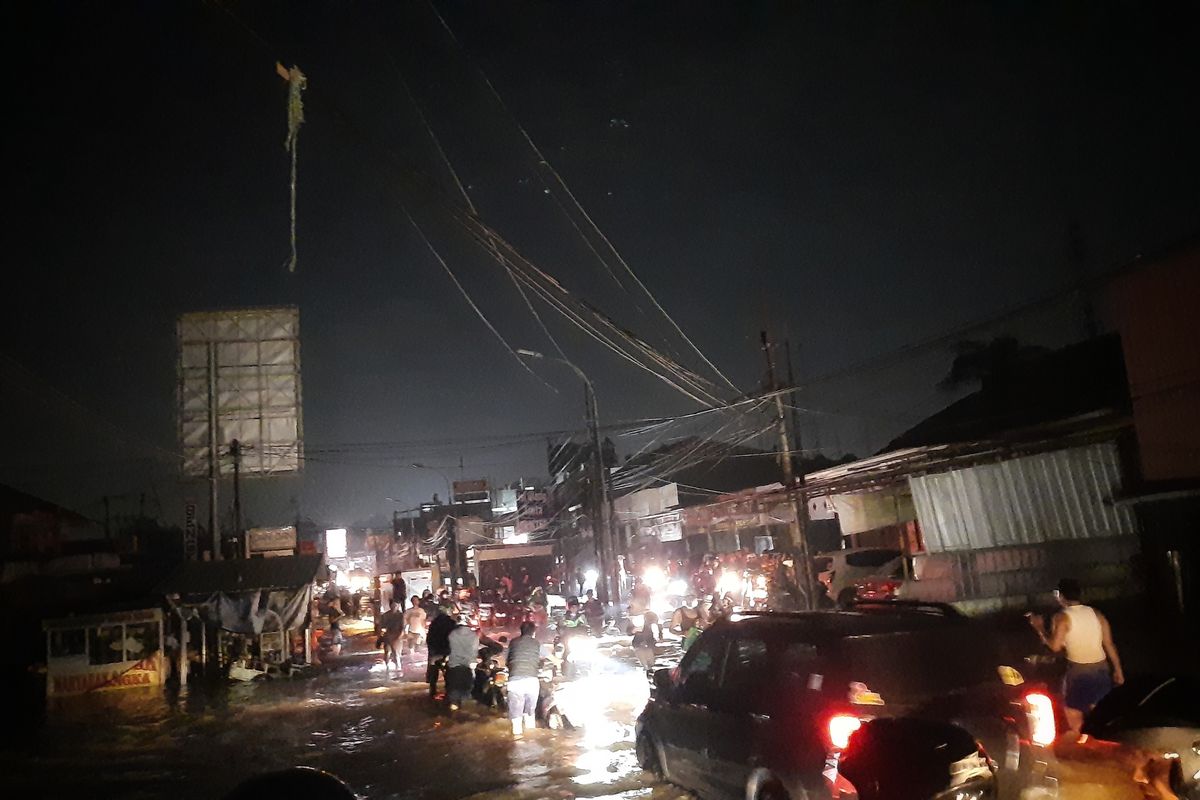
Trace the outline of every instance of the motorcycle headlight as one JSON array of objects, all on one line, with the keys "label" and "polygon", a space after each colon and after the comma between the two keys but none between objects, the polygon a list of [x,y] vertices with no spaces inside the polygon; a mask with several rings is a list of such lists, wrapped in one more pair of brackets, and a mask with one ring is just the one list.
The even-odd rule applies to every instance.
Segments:
[{"label": "motorcycle headlight", "polygon": [[590,638],[585,638],[580,636],[576,636],[571,640],[569,648],[569,656],[571,661],[581,661],[590,659],[595,653],[596,646],[595,641]]}]

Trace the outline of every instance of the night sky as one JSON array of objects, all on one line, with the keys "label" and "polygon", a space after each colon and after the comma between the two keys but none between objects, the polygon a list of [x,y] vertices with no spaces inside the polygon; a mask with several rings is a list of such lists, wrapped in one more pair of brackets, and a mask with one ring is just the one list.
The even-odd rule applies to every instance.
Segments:
[{"label": "night sky", "polygon": [[[248,488],[251,523],[286,523],[298,513],[329,524],[364,522],[443,490],[440,476],[401,467],[415,460],[502,482],[545,472],[544,440],[530,436],[517,447],[501,437],[582,426],[579,382],[562,366],[535,365],[556,393],[522,370],[471,310],[404,218],[411,208],[475,300],[512,346],[553,351],[504,273],[445,222],[444,203],[461,202],[419,116],[427,118],[485,221],[580,296],[697,369],[703,366],[637,294],[618,287],[586,248],[545,188],[518,121],[673,318],[744,392],[763,379],[757,332],[765,326],[792,341],[799,366],[805,447],[866,454],[950,399],[935,388],[953,353],[954,336],[897,357],[876,358],[1043,297],[1075,279],[1068,230],[1077,224],[1087,272],[1096,274],[1200,230],[1200,152],[1197,129],[1200,28],[1191,4],[1000,2],[996,3],[506,2],[434,2],[458,40],[454,42],[427,3],[302,2],[32,3],[7,13],[9,236],[0,369],[3,409],[0,480],[97,516],[101,494],[119,495],[125,511],[146,491],[151,512],[177,522],[184,496],[205,496],[171,475],[175,430],[175,318],[184,311],[289,303],[300,305],[308,467],[303,476]],[[605,352],[543,308],[554,336],[595,382],[603,418],[613,421],[694,411],[697,405]],[[273,69],[277,59],[308,73],[307,122],[299,134],[298,271],[289,275],[285,85]],[[1063,302],[964,333],[965,338],[1008,334],[1054,346],[1080,335],[1076,315]],[[504,98],[499,106],[480,69]]]}]

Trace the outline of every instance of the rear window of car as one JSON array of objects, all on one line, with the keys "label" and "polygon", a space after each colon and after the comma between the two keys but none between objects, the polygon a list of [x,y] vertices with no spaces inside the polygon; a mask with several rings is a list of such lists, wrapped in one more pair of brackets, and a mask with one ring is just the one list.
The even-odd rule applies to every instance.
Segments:
[{"label": "rear window of car", "polygon": [[870,689],[881,694],[887,702],[905,703],[998,680],[996,670],[999,663],[997,643],[992,636],[976,626],[966,623],[951,623],[923,629],[845,637],[838,645],[839,661],[847,679],[866,684]]},{"label": "rear window of car", "polygon": [[897,558],[902,554],[899,550],[883,549],[848,553],[845,559],[846,565],[863,568],[875,568],[880,567]]}]

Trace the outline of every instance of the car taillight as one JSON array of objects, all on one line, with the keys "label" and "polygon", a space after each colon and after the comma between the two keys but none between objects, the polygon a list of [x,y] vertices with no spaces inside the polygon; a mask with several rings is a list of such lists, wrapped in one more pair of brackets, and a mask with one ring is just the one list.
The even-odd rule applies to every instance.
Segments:
[{"label": "car taillight", "polygon": [[828,731],[830,742],[834,749],[841,750],[846,748],[849,743],[850,736],[861,727],[862,723],[859,718],[851,715],[839,714],[830,718],[828,725]]},{"label": "car taillight", "polygon": [[1025,700],[1030,728],[1030,738],[1033,743],[1044,746],[1052,745],[1056,737],[1056,725],[1053,704],[1049,696],[1039,692],[1025,694]]}]

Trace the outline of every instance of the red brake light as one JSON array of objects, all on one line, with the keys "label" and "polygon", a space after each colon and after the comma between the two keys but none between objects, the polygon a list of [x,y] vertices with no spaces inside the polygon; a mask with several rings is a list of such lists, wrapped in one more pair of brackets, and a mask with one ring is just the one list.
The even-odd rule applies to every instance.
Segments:
[{"label": "red brake light", "polygon": [[1053,705],[1049,696],[1039,692],[1025,694],[1025,701],[1027,708],[1027,714],[1030,725],[1030,737],[1033,743],[1044,746],[1050,746],[1056,739],[1056,724]]},{"label": "red brake light", "polygon": [[841,750],[847,747],[851,735],[861,727],[862,723],[860,719],[852,715],[839,714],[830,718],[828,725],[828,732],[830,741],[834,749]]}]

